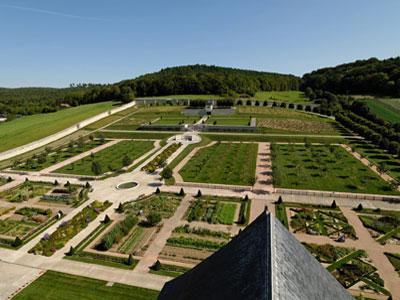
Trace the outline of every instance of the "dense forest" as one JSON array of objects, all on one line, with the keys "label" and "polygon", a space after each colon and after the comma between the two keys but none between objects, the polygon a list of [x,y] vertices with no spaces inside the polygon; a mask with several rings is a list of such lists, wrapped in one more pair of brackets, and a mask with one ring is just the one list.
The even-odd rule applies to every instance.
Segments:
[{"label": "dense forest", "polygon": [[141,76],[132,81],[127,81],[120,83],[124,85],[128,84],[135,89],[135,93],[138,97],[147,96],[155,96],[181,94],[209,94],[234,96],[238,95],[246,95],[253,96],[258,91],[276,91],[299,90],[300,80],[297,76],[254,71],[203,65],[192,65],[164,69],[158,72]]},{"label": "dense forest", "polygon": [[67,105],[72,106],[104,101],[115,100],[126,102],[132,101],[135,97],[192,94],[211,94],[235,97],[239,95],[246,96],[252,96],[258,91],[273,91],[298,90],[300,85],[300,78],[290,75],[245,70],[203,65],[191,65],[164,69],[158,72],[144,75],[130,80],[125,80],[114,84],[104,85],[74,85],[69,88],[60,89],[50,88],[36,88],[0,89],[0,114],[15,115],[25,115],[55,111]]},{"label": "dense forest", "polygon": [[302,89],[304,90],[308,87],[314,90],[322,90],[331,92],[337,94],[352,95],[370,95],[389,96],[400,97],[400,57],[382,60],[372,58],[365,60],[360,60],[350,63],[344,64],[334,67],[320,69],[304,75],[302,79]]}]

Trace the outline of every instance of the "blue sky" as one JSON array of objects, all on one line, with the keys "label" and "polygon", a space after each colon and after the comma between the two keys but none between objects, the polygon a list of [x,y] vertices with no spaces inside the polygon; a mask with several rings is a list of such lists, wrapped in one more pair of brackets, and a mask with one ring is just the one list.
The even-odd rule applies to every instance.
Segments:
[{"label": "blue sky", "polygon": [[199,63],[278,72],[300,75],[318,68],[370,57],[386,58],[400,55],[400,0],[394,0],[237,0],[94,0],[24,0],[0,0],[0,87],[32,86],[67,86],[71,83],[84,82],[103,83],[114,82],[157,70],[164,67]]}]

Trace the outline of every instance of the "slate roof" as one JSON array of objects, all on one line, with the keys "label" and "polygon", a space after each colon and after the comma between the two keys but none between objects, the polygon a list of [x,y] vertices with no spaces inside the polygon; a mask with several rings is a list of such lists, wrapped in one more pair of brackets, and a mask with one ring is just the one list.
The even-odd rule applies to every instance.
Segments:
[{"label": "slate roof", "polygon": [[236,300],[251,299],[267,300],[271,299],[310,300],[332,299],[339,300],[354,299],[347,292],[296,239],[286,228],[268,212],[264,212],[252,223],[237,236],[225,246],[188,272],[166,283],[158,298],[162,300],[192,300],[203,299],[207,300],[222,299]]}]

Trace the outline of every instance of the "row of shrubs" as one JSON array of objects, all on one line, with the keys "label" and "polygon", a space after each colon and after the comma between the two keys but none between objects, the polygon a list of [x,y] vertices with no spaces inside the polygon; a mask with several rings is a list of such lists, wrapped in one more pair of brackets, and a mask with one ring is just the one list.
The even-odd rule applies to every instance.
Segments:
[{"label": "row of shrubs", "polygon": [[186,225],[180,226],[174,229],[175,234],[176,233],[180,233],[193,234],[201,236],[208,236],[220,238],[229,239],[230,238],[230,234],[226,232],[222,231],[214,231],[204,228],[190,227],[187,223]]},{"label": "row of shrubs", "polygon": [[106,251],[110,249],[114,244],[119,242],[122,238],[126,236],[129,232],[138,222],[139,221],[137,217],[133,215],[128,215],[124,220],[116,224],[108,233],[104,235],[100,242],[96,247],[99,250]]},{"label": "row of shrubs", "polygon": [[172,237],[167,240],[167,244],[173,246],[181,247],[185,248],[200,249],[217,250],[224,246],[227,242],[217,242],[206,240],[196,239],[184,237]]}]

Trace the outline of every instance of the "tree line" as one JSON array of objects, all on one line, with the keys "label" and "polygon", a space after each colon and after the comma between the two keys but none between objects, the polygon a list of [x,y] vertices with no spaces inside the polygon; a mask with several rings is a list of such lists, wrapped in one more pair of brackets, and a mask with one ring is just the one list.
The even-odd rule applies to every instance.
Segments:
[{"label": "tree line", "polygon": [[400,57],[381,60],[373,58],[365,60],[358,60],[354,62],[340,65],[335,67],[325,68],[320,69],[304,75],[302,78],[302,82],[301,86],[304,91],[308,86],[314,90],[322,90],[329,91],[336,94],[345,94],[343,95],[354,94],[387,96],[400,97]]}]

